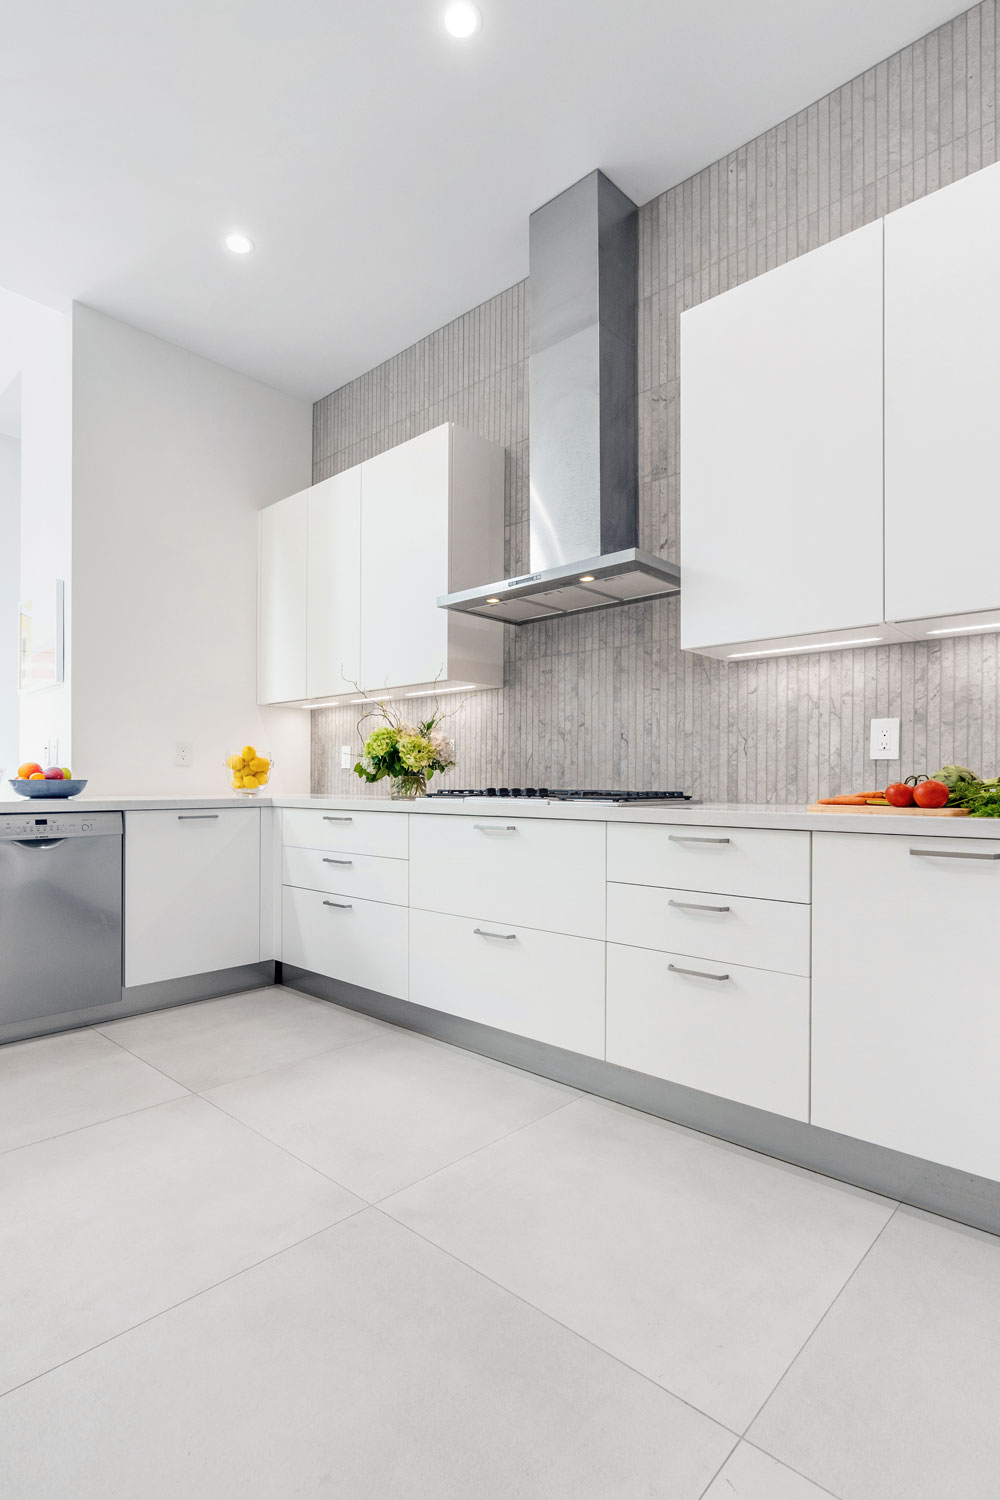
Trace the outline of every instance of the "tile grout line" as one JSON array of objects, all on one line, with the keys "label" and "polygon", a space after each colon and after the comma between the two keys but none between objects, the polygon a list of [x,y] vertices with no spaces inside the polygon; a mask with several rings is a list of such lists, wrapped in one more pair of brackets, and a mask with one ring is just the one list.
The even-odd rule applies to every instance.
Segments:
[{"label": "tile grout line", "polygon": [[453,1251],[431,1239],[409,1224],[386,1212],[382,1205],[387,1199],[369,1206],[390,1222],[403,1229],[519,1302],[533,1312],[577,1338],[609,1360],[634,1374],[661,1393],[669,1396],[735,1439],[726,1462],[741,1439],[741,1435],[716,1417],[712,1416],[684,1397],[597,1343],[578,1330],[572,1327],[470,1263]]},{"label": "tile grout line", "polygon": [[[798,1360],[803,1354],[847,1289],[864,1265],[899,1212],[902,1204],[897,1201],[885,1222],[833,1298],[750,1421],[743,1430],[740,1437],[745,1438]],[[768,1453],[767,1455],[781,1462],[777,1455]]]},{"label": "tile grout line", "polygon": [[260,1259],[238,1269],[162,1309],[76,1353],[0,1392],[0,1404],[8,1396],[105,1347],[141,1328],[258,1268],[321,1235],[328,1233],[369,1210],[372,1206],[362,1202],[359,1207],[287,1245],[283,1246]]},{"label": "tile grout line", "polygon": [[783,1459],[779,1459],[745,1437],[740,1440],[754,1450],[771,1459],[819,1490],[824,1495],[829,1496],[831,1500],[843,1500],[843,1497],[838,1496],[826,1487],[795,1468]]},{"label": "tile grout line", "polygon": [[0,1159],[10,1154],[61,1139],[120,1120],[130,1118],[142,1113],[148,1112],[198,1096],[189,1090],[171,1099],[161,1100],[116,1114],[91,1121],[30,1141],[0,1149]]}]

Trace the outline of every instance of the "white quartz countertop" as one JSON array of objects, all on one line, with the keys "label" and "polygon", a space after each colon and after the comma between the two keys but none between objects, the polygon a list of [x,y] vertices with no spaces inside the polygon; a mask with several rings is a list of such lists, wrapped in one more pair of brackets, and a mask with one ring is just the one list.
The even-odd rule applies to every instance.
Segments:
[{"label": "white quartz countertop", "polygon": [[299,808],[415,816],[436,815],[566,819],[580,821],[714,826],[926,836],[1000,839],[1000,820],[849,812],[809,813],[803,806],[729,803],[684,803],[620,806],[597,803],[488,798],[430,798],[395,803],[387,797],[364,798],[281,795],[242,798],[227,793],[189,797],[137,796],[115,798],[82,796],[71,799],[13,799],[0,801],[0,815],[78,812],[241,808],[251,806]]}]

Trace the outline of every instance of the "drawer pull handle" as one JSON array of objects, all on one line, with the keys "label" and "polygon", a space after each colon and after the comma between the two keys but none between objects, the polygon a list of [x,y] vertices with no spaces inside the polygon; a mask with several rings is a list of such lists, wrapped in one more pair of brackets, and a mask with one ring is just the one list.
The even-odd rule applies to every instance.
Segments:
[{"label": "drawer pull handle", "polygon": [[729,973],[717,974],[682,967],[669,963],[668,968],[671,972],[718,981],[725,981],[730,979]]},{"label": "drawer pull handle", "polygon": [[328,857],[323,857],[322,862],[333,865],[342,866],[353,866],[353,860],[349,859],[340,859]]},{"label": "drawer pull handle", "polygon": [[988,861],[1000,860],[1000,853],[990,852],[955,851],[911,848],[909,851],[910,855],[915,857],[968,859]]},{"label": "drawer pull handle", "polygon": [[719,845],[727,845],[731,843],[731,839],[726,837],[682,836],[680,835],[668,835],[668,841],[687,843],[695,843]]},{"label": "drawer pull handle", "polygon": [[488,833],[514,833],[518,830],[515,825],[504,825],[482,824],[473,824],[474,829]]},{"label": "drawer pull handle", "polygon": [[203,813],[201,814],[181,814],[177,815],[178,821],[193,820],[218,820],[219,813]]},{"label": "drawer pull handle", "polygon": [[328,821],[342,823],[353,823],[353,816],[347,816],[323,815],[323,820]]},{"label": "drawer pull handle", "polygon": [[328,900],[324,900],[323,905],[327,907],[332,907],[340,909],[352,909],[352,904],[339,902]]},{"label": "drawer pull handle", "polygon": [[474,934],[486,937],[497,938],[507,941],[511,940],[515,940],[517,935],[514,933],[502,933],[478,928],[473,929]]},{"label": "drawer pull handle", "polygon": [[686,909],[703,911],[715,913],[728,913],[732,910],[729,905],[720,906],[698,903],[678,901],[671,899],[668,902],[668,906],[680,909]]}]

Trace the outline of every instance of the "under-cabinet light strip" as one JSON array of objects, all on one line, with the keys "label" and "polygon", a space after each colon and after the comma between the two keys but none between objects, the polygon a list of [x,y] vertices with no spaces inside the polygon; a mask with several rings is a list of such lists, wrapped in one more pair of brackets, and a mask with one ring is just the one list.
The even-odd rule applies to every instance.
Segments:
[{"label": "under-cabinet light strip", "polygon": [[735,660],[796,653],[807,653],[883,643],[883,638],[875,637],[822,643],[784,648],[775,648],[764,650],[730,654],[726,659]]},{"label": "under-cabinet light strip", "polygon": [[927,636],[941,636],[962,633],[1000,631],[1000,620],[983,624],[933,629],[926,632]]}]

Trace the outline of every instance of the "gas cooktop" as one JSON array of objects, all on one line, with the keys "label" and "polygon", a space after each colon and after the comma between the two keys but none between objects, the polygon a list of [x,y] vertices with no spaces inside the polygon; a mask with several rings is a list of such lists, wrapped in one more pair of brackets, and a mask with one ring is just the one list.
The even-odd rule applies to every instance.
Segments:
[{"label": "gas cooktop", "polygon": [[527,799],[598,802],[621,804],[691,801],[690,795],[677,791],[638,791],[600,790],[490,787],[475,789],[450,789],[429,793],[430,797],[453,799],[476,798]]}]

